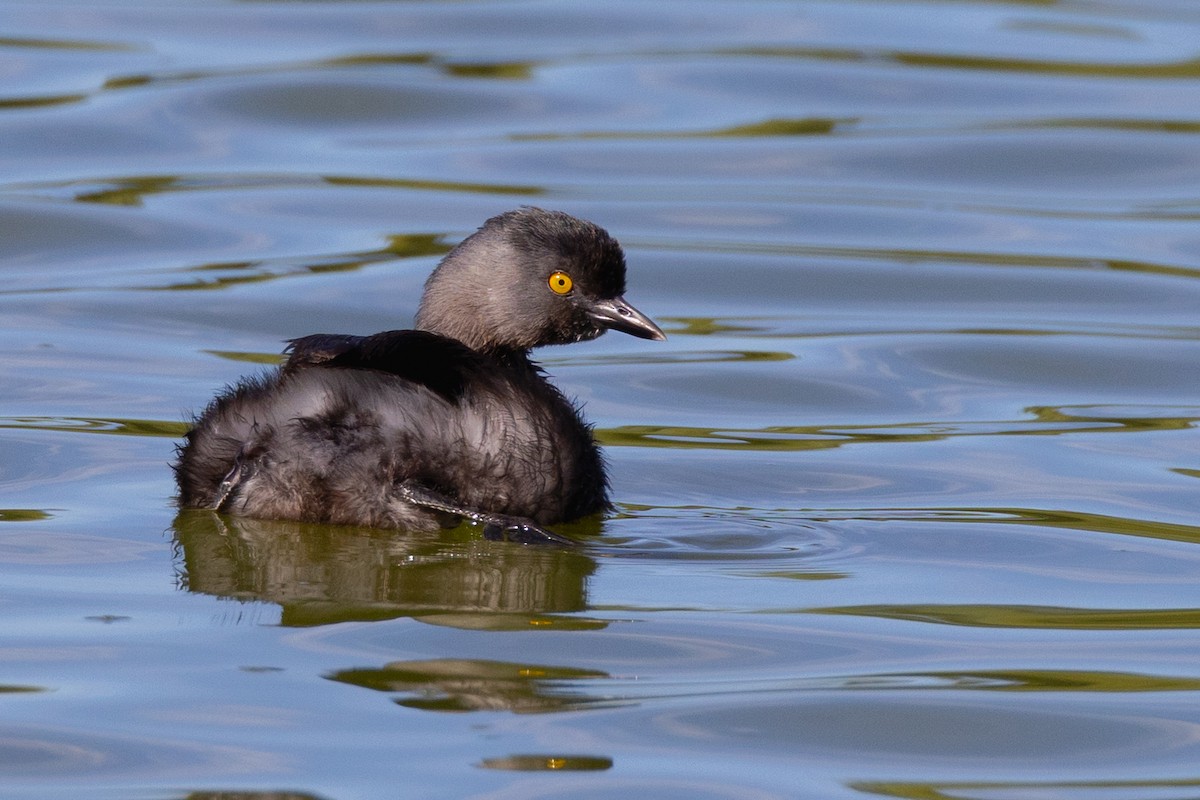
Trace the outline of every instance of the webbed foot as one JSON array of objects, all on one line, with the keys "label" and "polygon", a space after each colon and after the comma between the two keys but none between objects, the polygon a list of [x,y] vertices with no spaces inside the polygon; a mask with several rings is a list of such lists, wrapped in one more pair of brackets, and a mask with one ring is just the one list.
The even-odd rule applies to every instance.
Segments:
[{"label": "webbed foot", "polygon": [[546,545],[572,546],[576,544],[574,541],[537,525],[527,518],[495,514],[488,514],[482,520],[484,538],[493,541],[503,541],[517,543],[524,545]]},{"label": "webbed foot", "polygon": [[544,545],[575,546],[574,541],[539,526],[529,518],[483,512],[463,506],[415,481],[409,480],[400,484],[398,488],[401,497],[408,502],[427,509],[459,516],[483,527],[484,538],[493,541],[502,541],[528,545]]}]

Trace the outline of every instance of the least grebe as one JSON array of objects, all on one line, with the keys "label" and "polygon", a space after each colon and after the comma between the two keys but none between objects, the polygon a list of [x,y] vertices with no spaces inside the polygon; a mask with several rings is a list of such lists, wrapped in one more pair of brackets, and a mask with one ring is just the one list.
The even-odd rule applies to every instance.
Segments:
[{"label": "least grebe", "polygon": [[181,505],[258,518],[285,519],[428,531],[463,517],[482,524],[488,537],[530,541],[560,539],[540,526],[598,513],[608,508],[606,467],[588,424],[528,356],[532,347],[593,339],[610,329],[657,341],[666,338],[656,324],[624,300],[625,262],[619,243],[600,227],[560,212],[526,208],[493,217],[442,259],[427,281],[412,330],[387,331],[368,336],[317,334],[289,341],[287,360],[276,372],[244,379],[211,401],[180,446],[175,467]]}]

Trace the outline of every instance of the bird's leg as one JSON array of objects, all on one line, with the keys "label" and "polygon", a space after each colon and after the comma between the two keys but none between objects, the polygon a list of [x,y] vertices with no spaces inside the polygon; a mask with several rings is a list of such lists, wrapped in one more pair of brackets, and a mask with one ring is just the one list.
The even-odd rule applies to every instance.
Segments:
[{"label": "bird's leg", "polygon": [[220,512],[224,511],[226,505],[231,499],[236,488],[251,470],[245,459],[245,449],[243,446],[236,455],[233,464],[220,483],[211,509]]},{"label": "bird's leg", "polygon": [[480,511],[463,506],[413,480],[407,480],[399,484],[398,491],[402,499],[417,506],[462,517],[482,526],[484,538],[494,541],[504,541],[522,544],[553,544],[563,546],[572,546],[577,544],[572,540],[541,527],[528,518]]}]

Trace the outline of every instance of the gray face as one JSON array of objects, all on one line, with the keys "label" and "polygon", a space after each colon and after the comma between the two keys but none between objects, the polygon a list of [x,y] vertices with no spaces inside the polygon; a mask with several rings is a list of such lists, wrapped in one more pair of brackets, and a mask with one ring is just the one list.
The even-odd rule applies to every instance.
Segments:
[{"label": "gray face", "polygon": [[623,300],[625,281],[624,255],[618,243],[600,227],[559,212],[524,209],[494,217],[447,255],[429,279],[417,318],[417,327],[451,336],[476,349],[527,349],[546,344],[560,344],[595,338],[610,328],[652,339],[666,338],[654,323]]}]

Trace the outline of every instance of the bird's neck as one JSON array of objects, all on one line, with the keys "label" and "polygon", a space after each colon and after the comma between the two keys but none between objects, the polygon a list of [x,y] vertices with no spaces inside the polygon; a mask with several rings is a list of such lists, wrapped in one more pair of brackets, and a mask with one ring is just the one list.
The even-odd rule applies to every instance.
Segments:
[{"label": "bird's neck", "polygon": [[529,348],[512,345],[500,344],[477,337],[473,328],[464,326],[444,325],[430,315],[418,314],[415,326],[418,329],[450,338],[460,342],[471,349],[508,366],[530,368],[535,368],[529,356]]},{"label": "bird's neck", "polygon": [[515,367],[532,368],[533,364],[529,356],[529,351],[525,349],[504,347],[491,347],[487,348],[482,348],[481,351],[498,361],[506,365]]}]

